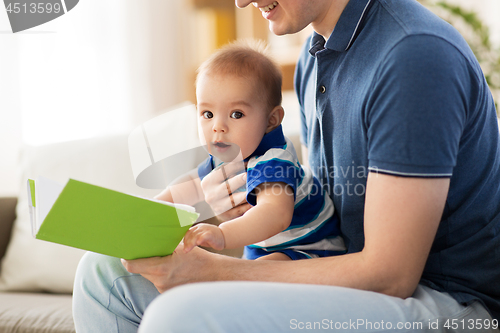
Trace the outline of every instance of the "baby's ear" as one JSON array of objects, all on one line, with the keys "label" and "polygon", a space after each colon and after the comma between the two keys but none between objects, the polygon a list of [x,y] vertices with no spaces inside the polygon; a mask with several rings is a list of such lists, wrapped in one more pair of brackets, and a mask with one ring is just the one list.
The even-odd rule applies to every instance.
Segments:
[{"label": "baby's ear", "polygon": [[266,134],[270,132],[280,125],[283,119],[284,115],[284,110],[282,106],[280,105],[281,106],[277,106],[269,113],[268,120],[268,125],[266,130]]}]

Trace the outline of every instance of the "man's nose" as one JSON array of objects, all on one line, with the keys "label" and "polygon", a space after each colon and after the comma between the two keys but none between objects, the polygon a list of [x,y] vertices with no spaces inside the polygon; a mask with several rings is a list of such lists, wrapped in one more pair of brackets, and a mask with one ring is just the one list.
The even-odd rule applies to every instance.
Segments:
[{"label": "man's nose", "polygon": [[253,0],[235,0],[235,5],[239,8],[243,8],[249,5],[252,1]]}]

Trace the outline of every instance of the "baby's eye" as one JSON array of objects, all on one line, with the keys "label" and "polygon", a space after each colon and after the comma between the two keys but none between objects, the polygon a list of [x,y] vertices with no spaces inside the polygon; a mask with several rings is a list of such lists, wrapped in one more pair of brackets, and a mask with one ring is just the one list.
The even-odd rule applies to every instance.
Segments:
[{"label": "baby's eye", "polygon": [[239,111],[235,111],[231,113],[230,117],[235,119],[239,119],[243,117],[243,113]]},{"label": "baby's eye", "polygon": [[204,111],[202,114],[205,119],[209,119],[213,118],[213,113],[210,111]]}]

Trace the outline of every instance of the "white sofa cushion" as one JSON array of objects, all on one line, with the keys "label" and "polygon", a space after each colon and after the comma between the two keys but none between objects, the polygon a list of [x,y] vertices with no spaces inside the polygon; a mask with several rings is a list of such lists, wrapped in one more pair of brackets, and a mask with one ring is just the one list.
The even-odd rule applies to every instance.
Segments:
[{"label": "white sofa cushion", "polygon": [[0,293],[0,332],[5,333],[10,332],[49,333],[74,333],[75,329],[72,316],[72,299],[70,295],[39,294],[25,293]]},{"label": "white sofa cushion", "polygon": [[63,183],[69,178],[85,181],[97,185],[124,192],[151,197],[158,193],[158,190],[145,190],[136,186],[130,164],[128,149],[128,135],[105,137],[61,143],[37,147],[23,147],[20,163],[22,184],[17,209],[17,219],[14,225],[10,242],[0,268],[0,290],[6,291],[45,291],[59,293],[71,293],[77,265],[84,251],[52,243],[37,240],[32,237],[28,209],[26,179],[41,176]]}]

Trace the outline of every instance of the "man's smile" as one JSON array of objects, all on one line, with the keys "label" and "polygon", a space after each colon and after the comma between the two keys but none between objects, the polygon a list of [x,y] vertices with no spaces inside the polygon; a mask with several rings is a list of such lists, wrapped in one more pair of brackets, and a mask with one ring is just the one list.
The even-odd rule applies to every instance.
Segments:
[{"label": "man's smile", "polygon": [[278,7],[278,3],[279,2],[275,1],[274,2],[266,6],[258,8],[263,12],[268,12],[275,8],[277,5]]}]

